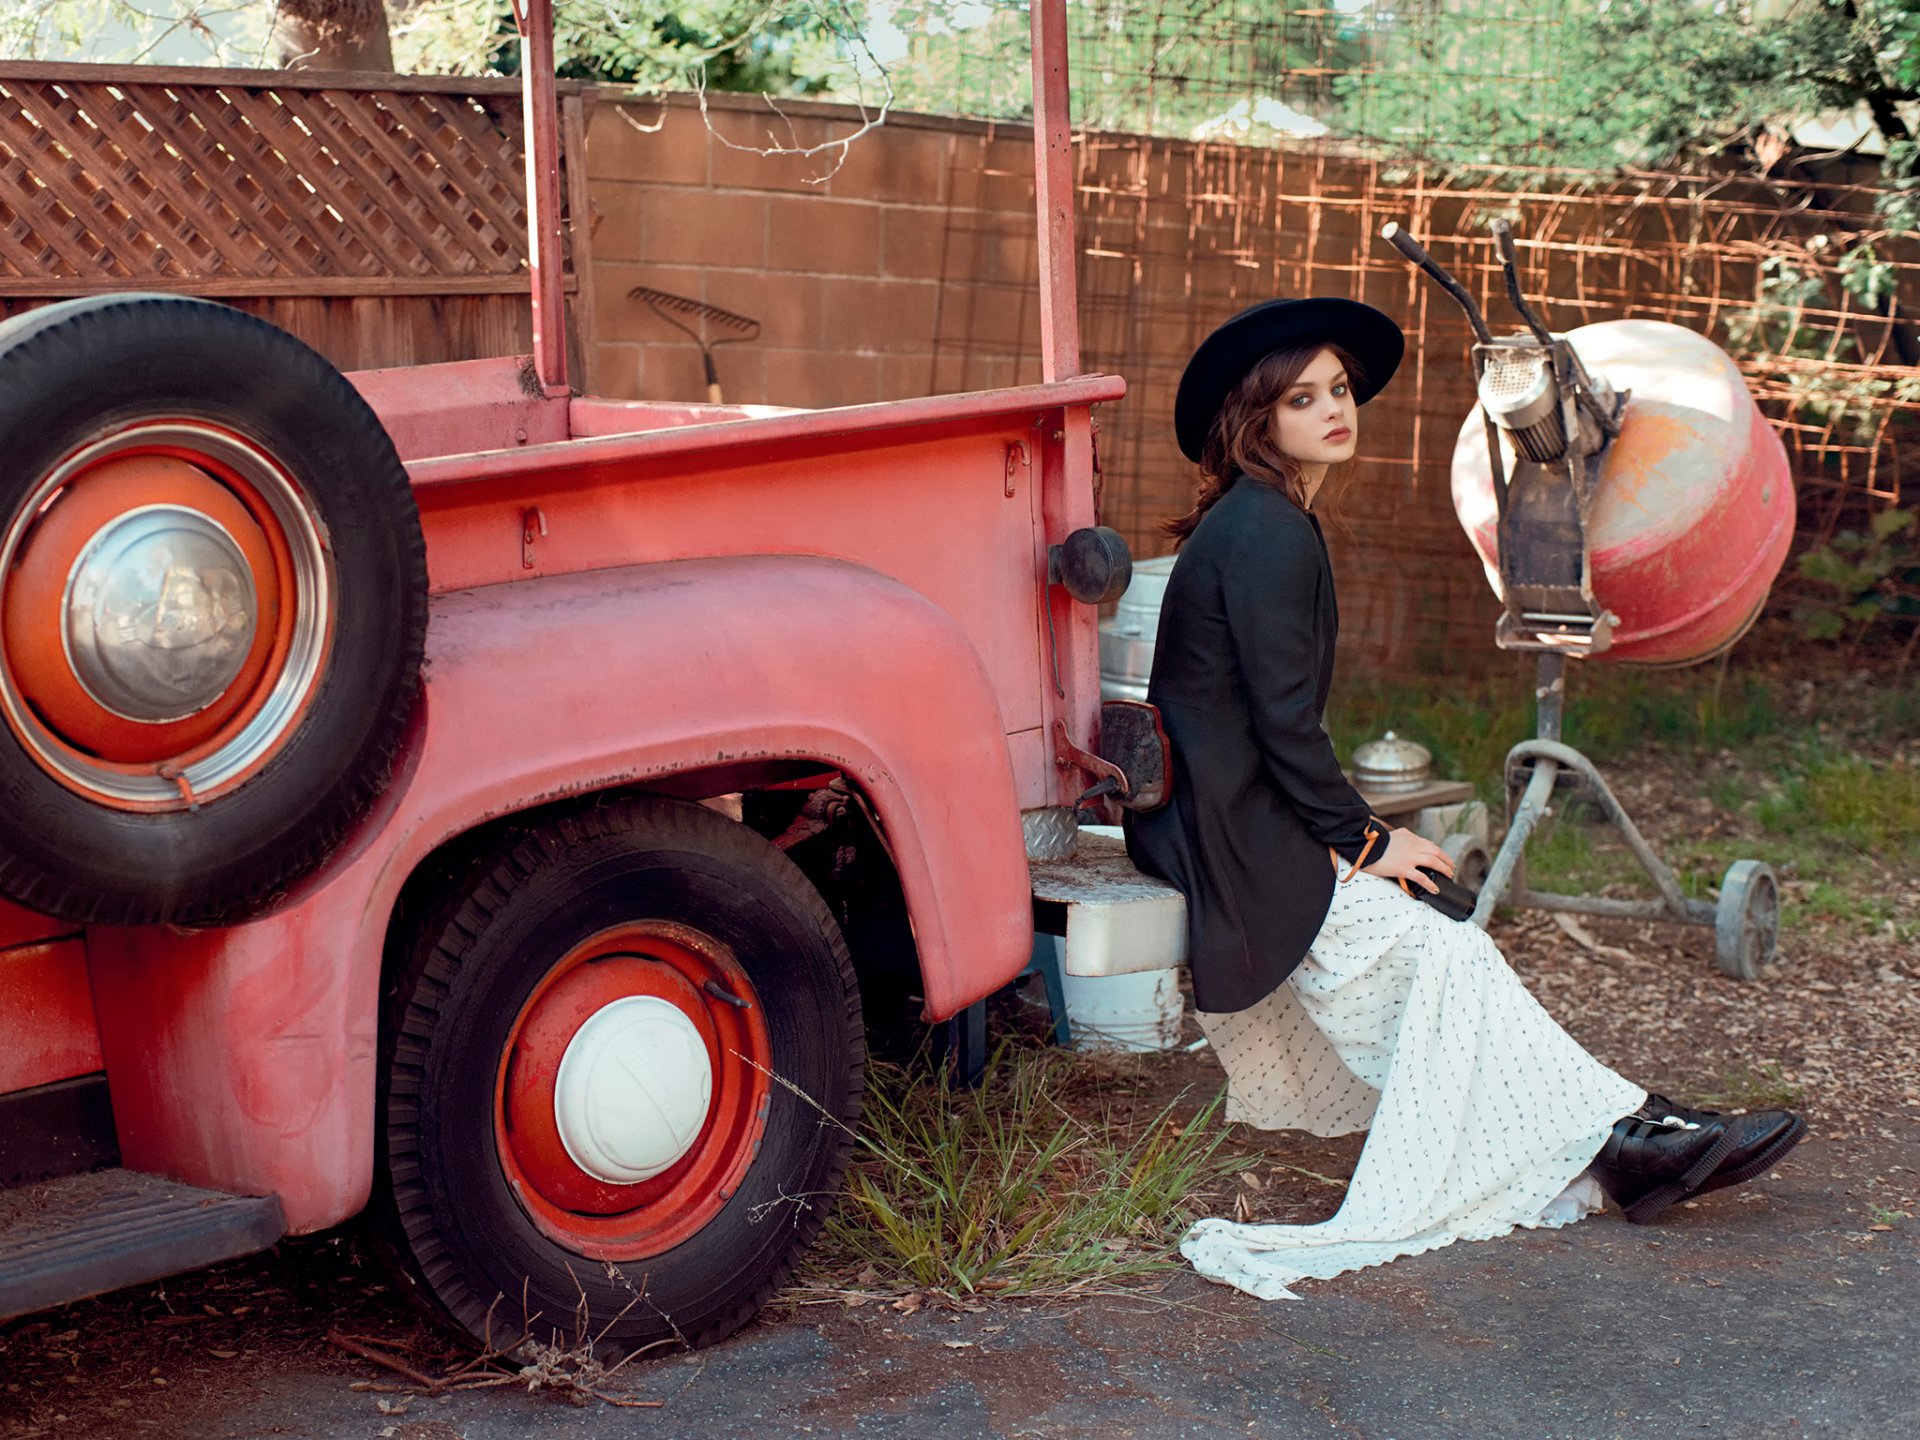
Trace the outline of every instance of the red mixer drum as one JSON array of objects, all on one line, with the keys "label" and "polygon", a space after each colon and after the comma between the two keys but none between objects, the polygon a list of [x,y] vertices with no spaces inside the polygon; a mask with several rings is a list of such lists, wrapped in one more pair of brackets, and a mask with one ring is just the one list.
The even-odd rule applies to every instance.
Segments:
[{"label": "red mixer drum", "polygon": [[[1752,398],[1734,362],[1715,344],[1682,327],[1659,321],[1617,320],[1580,327],[1566,336],[1588,371],[1630,393],[1620,435],[1607,453],[1589,527],[1589,550],[1594,598],[1620,620],[1604,658],[1648,665],[1685,665],[1713,658],[1734,644],[1754,621],[1785,558],[1794,529],[1795,500],[1785,449]],[[1498,593],[1497,514],[1487,456],[1485,424],[1477,408],[1462,427],[1452,462],[1452,494],[1456,512]]]}]

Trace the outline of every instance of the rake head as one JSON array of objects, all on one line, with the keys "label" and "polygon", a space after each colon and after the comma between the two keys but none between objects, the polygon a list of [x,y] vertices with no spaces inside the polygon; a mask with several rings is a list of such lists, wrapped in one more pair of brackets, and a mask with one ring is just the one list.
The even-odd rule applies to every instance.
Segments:
[{"label": "rake head", "polygon": [[[659,316],[682,331],[704,348],[721,344],[746,341],[757,338],[762,322],[713,305],[646,286],[636,286],[629,290],[629,297],[642,300]],[[728,333],[712,334],[710,328]]]}]

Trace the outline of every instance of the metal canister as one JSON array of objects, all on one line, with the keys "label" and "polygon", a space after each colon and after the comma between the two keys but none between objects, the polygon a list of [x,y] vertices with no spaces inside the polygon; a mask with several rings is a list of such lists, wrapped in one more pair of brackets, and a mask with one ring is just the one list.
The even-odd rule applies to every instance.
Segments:
[{"label": "metal canister", "polygon": [[1100,622],[1099,643],[1102,700],[1145,700],[1151,671],[1160,610],[1176,557],[1166,556],[1134,563],[1130,585],[1119,601],[1114,615]]},{"label": "metal canister", "polygon": [[1353,753],[1353,776],[1355,784],[1361,788],[1376,793],[1393,793],[1417,790],[1428,784],[1432,777],[1432,754],[1426,747],[1387,731],[1381,738],[1358,745]]}]

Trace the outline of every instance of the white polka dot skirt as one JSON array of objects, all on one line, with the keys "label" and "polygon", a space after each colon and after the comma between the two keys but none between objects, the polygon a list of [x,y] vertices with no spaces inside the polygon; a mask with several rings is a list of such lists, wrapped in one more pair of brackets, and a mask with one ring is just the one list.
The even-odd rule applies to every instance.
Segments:
[{"label": "white polka dot skirt", "polygon": [[1229,1074],[1228,1120],[1330,1136],[1366,1129],[1369,1134],[1339,1213],[1317,1226],[1253,1225],[1202,1219],[1184,1238],[1180,1250],[1201,1274],[1264,1298],[1291,1298],[1296,1279],[1327,1278],[1463,1240],[1492,1238],[1516,1228],[1566,1223],[1601,1207],[1598,1186],[1583,1173],[1618,1119],[1640,1107],[1647,1094],[1587,1054],[1536,1002],[1483,931],[1412,900],[1391,881],[1360,873],[1336,888],[1328,915],[1307,956],[1286,983],[1252,1009],[1197,1017]]}]

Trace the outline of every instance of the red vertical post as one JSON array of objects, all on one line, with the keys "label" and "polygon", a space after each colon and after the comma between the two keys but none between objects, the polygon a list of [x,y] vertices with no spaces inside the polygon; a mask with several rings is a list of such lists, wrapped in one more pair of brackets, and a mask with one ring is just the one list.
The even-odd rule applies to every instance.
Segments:
[{"label": "red vertical post", "polygon": [[553,0],[516,0],[515,9],[522,39],[522,80],[534,364],[543,391],[549,398],[568,395],[563,264],[560,216],[559,144],[553,39]]},{"label": "red vertical post", "polygon": [[1073,216],[1074,188],[1065,0],[1031,0],[1036,202],[1038,229],[1042,374],[1048,383],[1081,373],[1076,280],[1076,247]]}]

